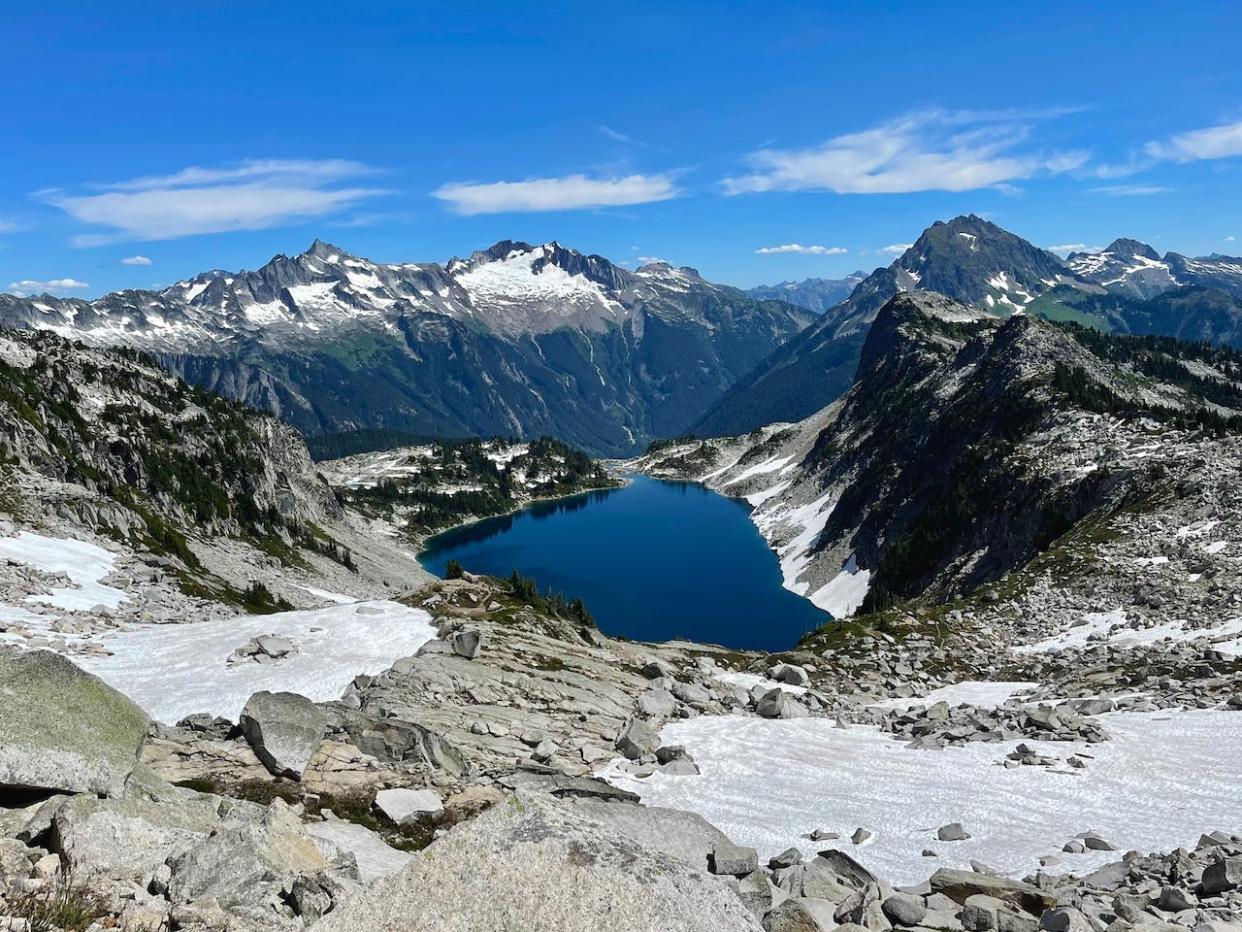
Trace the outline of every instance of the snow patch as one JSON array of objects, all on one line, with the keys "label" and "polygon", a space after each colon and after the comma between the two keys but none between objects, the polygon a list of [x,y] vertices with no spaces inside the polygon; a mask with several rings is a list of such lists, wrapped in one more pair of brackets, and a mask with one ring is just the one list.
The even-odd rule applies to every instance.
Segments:
[{"label": "snow patch", "polygon": [[115,554],[84,541],[53,538],[26,531],[14,537],[0,539],[0,557],[28,565],[47,573],[65,573],[76,586],[52,588],[50,594],[39,594],[26,597],[27,602],[47,604],[70,611],[88,611],[98,605],[113,609],[129,599],[122,590],[104,585],[100,581],[115,569]]},{"label": "snow patch", "polygon": [[[1018,742],[977,743],[939,752],[909,749],[872,727],[838,727],[829,719],[764,720],[759,718],[705,716],[664,727],[663,743],[684,745],[702,770],[699,776],[654,775],[641,781],[610,767],[606,776],[615,785],[642,793],[644,804],[687,809],[702,815],[740,844],[757,848],[761,862],[793,845],[809,856],[826,846],[800,837],[818,827],[848,835],[859,825],[875,833],[875,844],[861,851],[844,840],[833,843],[894,884],[919,883],[940,866],[967,869],[972,858],[1014,875],[1037,871],[1040,856],[1055,853],[1077,833],[1095,829],[1120,850],[1063,856],[1062,868],[1079,874],[1118,859],[1123,850],[1162,851],[1194,842],[1202,832],[1242,823],[1242,796],[1235,791],[1242,762],[1242,714],[1194,710],[1170,713],[1116,713],[1100,717],[1114,740],[1089,746],[1093,760],[1082,772],[1040,767],[1003,768],[997,764]],[[936,827],[959,820],[973,837],[960,843],[936,842]],[[1060,758],[1083,748],[1075,744],[1026,741],[1041,752]],[[926,846],[938,851],[937,859],[920,856]]]},{"label": "snow patch", "polygon": [[[74,658],[79,665],[124,692],[157,720],[171,724],[195,712],[206,712],[236,721],[248,698],[259,690],[296,692],[318,702],[337,699],[356,675],[383,673],[396,659],[411,655],[437,635],[428,612],[385,600],[346,604],[317,609],[180,624],[148,625],[104,636],[100,642],[112,656]],[[250,639],[267,633],[292,639],[299,653],[276,663],[225,664],[227,656]]]}]

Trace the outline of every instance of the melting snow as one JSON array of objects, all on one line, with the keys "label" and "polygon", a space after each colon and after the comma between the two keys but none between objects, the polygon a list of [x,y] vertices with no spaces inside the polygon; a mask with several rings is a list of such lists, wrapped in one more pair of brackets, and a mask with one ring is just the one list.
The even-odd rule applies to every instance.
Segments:
[{"label": "melting snow", "polygon": [[855,556],[851,555],[842,571],[825,585],[811,594],[810,601],[836,618],[848,617],[863,603],[869,589],[870,571],[858,568]]},{"label": "melting snow", "polygon": [[[1101,717],[1113,740],[1090,747],[1091,760],[1084,772],[1042,767],[1003,768],[997,764],[1018,742],[972,744],[939,752],[909,749],[878,730],[862,726],[839,728],[829,719],[777,720],[706,716],[664,727],[664,743],[684,745],[702,769],[701,775],[675,777],[658,773],[644,780],[609,770],[612,783],[640,793],[645,803],[697,811],[740,844],[758,848],[761,862],[793,844],[807,855],[834,844],[869,867],[897,884],[918,883],[940,866],[968,869],[972,858],[1012,873],[1035,872],[1040,856],[1055,853],[1076,834],[1095,829],[1121,850],[1159,851],[1194,842],[1202,832],[1242,824],[1242,796],[1237,793],[1237,775],[1242,768],[1242,713],[1197,710],[1171,713],[1118,713]],[[842,841],[811,843],[800,836],[819,827],[848,836],[859,825],[876,833],[875,844],[862,850]],[[1079,873],[1120,858],[1119,851],[1063,856],[1063,869]],[[963,842],[936,842],[936,828],[958,820],[973,837]],[[1028,741],[1043,753],[1059,758],[1080,750],[1080,745]],[[936,859],[920,856],[926,846],[938,852]]]},{"label": "melting snow", "polygon": [[7,558],[49,573],[65,573],[76,586],[53,588],[50,594],[29,595],[25,601],[47,604],[70,611],[87,611],[99,605],[114,609],[128,598],[120,589],[101,584],[100,580],[114,570],[116,559],[114,554],[95,545],[78,540],[53,538],[30,532],[23,532],[15,537],[0,539],[0,558]]},{"label": "melting snow", "polygon": [[965,703],[981,708],[996,708],[1016,695],[1034,688],[1039,683],[1028,681],[964,681],[934,690],[922,697],[912,698],[894,698],[873,703],[873,707],[904,709],[912,706],[925,707],[943,701],[952,706]]},{"label": "melting snow", "polygon": [[[411,655],[436,635],[428,612],[389,601],[369,601],[317,609],[190,623],[145,626],[104,636],[100,642],[113,656],[74,658],[77,663],[128,695],[156,719],[170,724],[194,712],[206,712],[236,720],[249,696],[260,690],[296,692],[317,701],[337,699],[356,675],[384,672],[398,658]],[[226,658],[251,638],[267,633],[290,638],[298,648],[298,654],[268,665],[249,662],[226,665]]]}]

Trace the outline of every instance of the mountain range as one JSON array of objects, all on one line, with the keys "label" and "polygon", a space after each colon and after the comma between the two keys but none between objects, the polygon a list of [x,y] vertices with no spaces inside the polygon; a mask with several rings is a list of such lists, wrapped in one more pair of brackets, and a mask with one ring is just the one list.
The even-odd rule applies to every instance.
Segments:
[{"label": "mountain range", "polygon": [[727,388],[813,319],[809,312],[784,302],[752,298],[738,289],[706,282],[695,270],[656,262],[633,271],[552,243],[536,246],[508,241],[446,264],[380,264],[318,240],[300,256],[278,256],[254,272],[209,271],[159,291],[119,291],[94,300],[0,295],[0,324],[49,330],[97,346],[121,345],[143,350],[186,380],[277,415],[307,435],[381,427],[429,436],[553,435],[597,453],[629,452],[654,437],[679,433],[706,411]]},{"label": "mountain range", "polygon": [[881,307],[897,293],[936,291],[999,319],[1021,312],[1122,333],[1159,334],[1242,347],[1242,258],[1161,256],[1145,244],[1121,238],[1103,250],[1059,257],[973,214],[933,224],[890,266],[838,280],[814,279],[744,290],[707,281],[693,269],[656,262],[633,271],[553,242],[539,245],[508,241],[445,263],[376,263],[319,240],[299,256],[277,256],[254,272],[209,271],[159,291],[124,290],[92,300],[0,295],[0,325],[44,329],[94,345],[139,348],[185,380],[278,416],[309,437],[380,430],[426,437],[550,435],[599,455],[631,454],[653,439],[691,433],[703,436],[740,434],[774,422],[801,420],[840,396],[852,385],[868,329]]},{"label": "mountain range", "polygon": [[772,285],[762,285],[747,289],[747,293],[756,299],[781,300],[820,314],[844,300],[867,277],[867,273],[859,270],[841,279],[809,278],[799,281],[787,281]]},{"label": "mountain range", "polygon": [[1161,260],[1150,247],[1131,240],[1119,240],[1101,252],[1072,254],[1067,261],[975,215],[934,223],[890,266],[876,270],[856,286],[847,299],[823,313],[812,325],[773,352],[767,360],[739,382],[691,430],[705,436],[738,434],[778,421],[802,420],[845,392],[854,379],[867,331],[879,310],[893,295],[916,290],[938,292],[999,318],[1022,312],[1057,320],[1071,320],[1110,332],[1171,335],[1242,347],[1242,260],[1218,255],[1194,260],[1171,253]]}]

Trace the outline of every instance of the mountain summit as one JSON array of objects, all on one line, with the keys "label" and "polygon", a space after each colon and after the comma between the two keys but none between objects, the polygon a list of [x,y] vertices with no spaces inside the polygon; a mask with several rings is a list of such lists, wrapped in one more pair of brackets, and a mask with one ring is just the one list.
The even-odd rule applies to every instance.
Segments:
[{"label": "mountain summit", "polygon": [[[1191,336],[1242,347],[1242,259],[1189,259],[1171,253],[1161,260],[1148,245],[1122,238],[1100,253],[1074,253],[1067,261],[976,215],[967,215],[931,225],[895,262],[868,275],[844,301],[826,311],[813,325],[775,351],[771,357],[731,389],[693,429],[706,436],[742,433],[773,422],[801,420],[843,394],[851,384],[867,332],[883,304],[899,293],[919,290],[939,292],[1000,319],[1018,313],[1085,322],[1106,330]],[[1175,293],[1181,317],[1176,320],[1166,307]]]}]

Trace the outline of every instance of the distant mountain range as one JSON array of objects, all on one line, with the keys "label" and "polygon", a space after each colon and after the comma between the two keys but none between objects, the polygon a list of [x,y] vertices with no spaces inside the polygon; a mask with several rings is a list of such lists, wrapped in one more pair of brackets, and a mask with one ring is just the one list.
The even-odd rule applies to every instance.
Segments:
[{"label": "distant mountain range", "polygon": [[859,270],[842,279],[808,278],[798,282],[788,281],[773,285],[763,285],[748,289],[746,293],[757,299],[770,300],[782,300],[811,311],[819,315],[844,300],[867,277],[867,273]]},{"label": "distant mountain range", "polygon": [[186,380],[277,414],[307,435],[381,427],[426,436],[554,435],[598,454],[631,452],[655,437],[679,434],[708,410],[732,384],[814,319],[805,309],[706,281],[693,269],[654,263],[633,271],[552,243],[535,246],[508,241],[449,263],[374,263],[319,240],[300,256],[277,256],[255,272],[209,271],[160,291],[121,291],[94,300],[0,295],[0,325],[44,329],[97,346],[121,345],[144,350]]},{"label": "distant mountain range", "polygon": [[1242,347],[1242,259],[1219,256],[1191,259],[1171,253],[1160,259],[1148,245],[1120,239],[1101,252],[1072,254],[1067,261],[979,217],[971,215],[933,224],[889,267],[878,269],[857,285],[847,299],[824,312],[814,324],[773,352],[769,359],[735,385],[691,430],[705,436],[740,434],[773,422],[801,420],[843,394],[853,381],[866,333],[880,308],[895,294],[918,290],[939,292],[999,318],[1022,312],[1057,320],[1072,320],[1111,332],[1170,335]]},{"label": "distant mountain range", "polygon": [[653,439],[693,432],[702,436],[739,434],[773,422],[800,420],[842,395],[853,381],[867,332],[881,306],[898,293],[934,290],[999,318],[1021,312],[1122,333],[1161,334],[1242,347],[1242,258],[1161,256],[1144,243],[1120,238],[1103,251],[1072,254],[1066,261],[973,214],[933,224],[890,266],[839,280],[813,279],[745,290],[706,281],[693,269],[654,262],[633,271],[553,242],[539,245],[508,241],[445,263],[376,263],[319,240],[299,256],[277,256],[254,272],[209,271],[159,291],[123,290],[94,300],[0,295],[0,326],[49,330],[94,346],[125,346],[142,350],[187,381],[276,414],[307,436],[385,431],[424,437],[555,436],[597,455],[632,454]]}]

